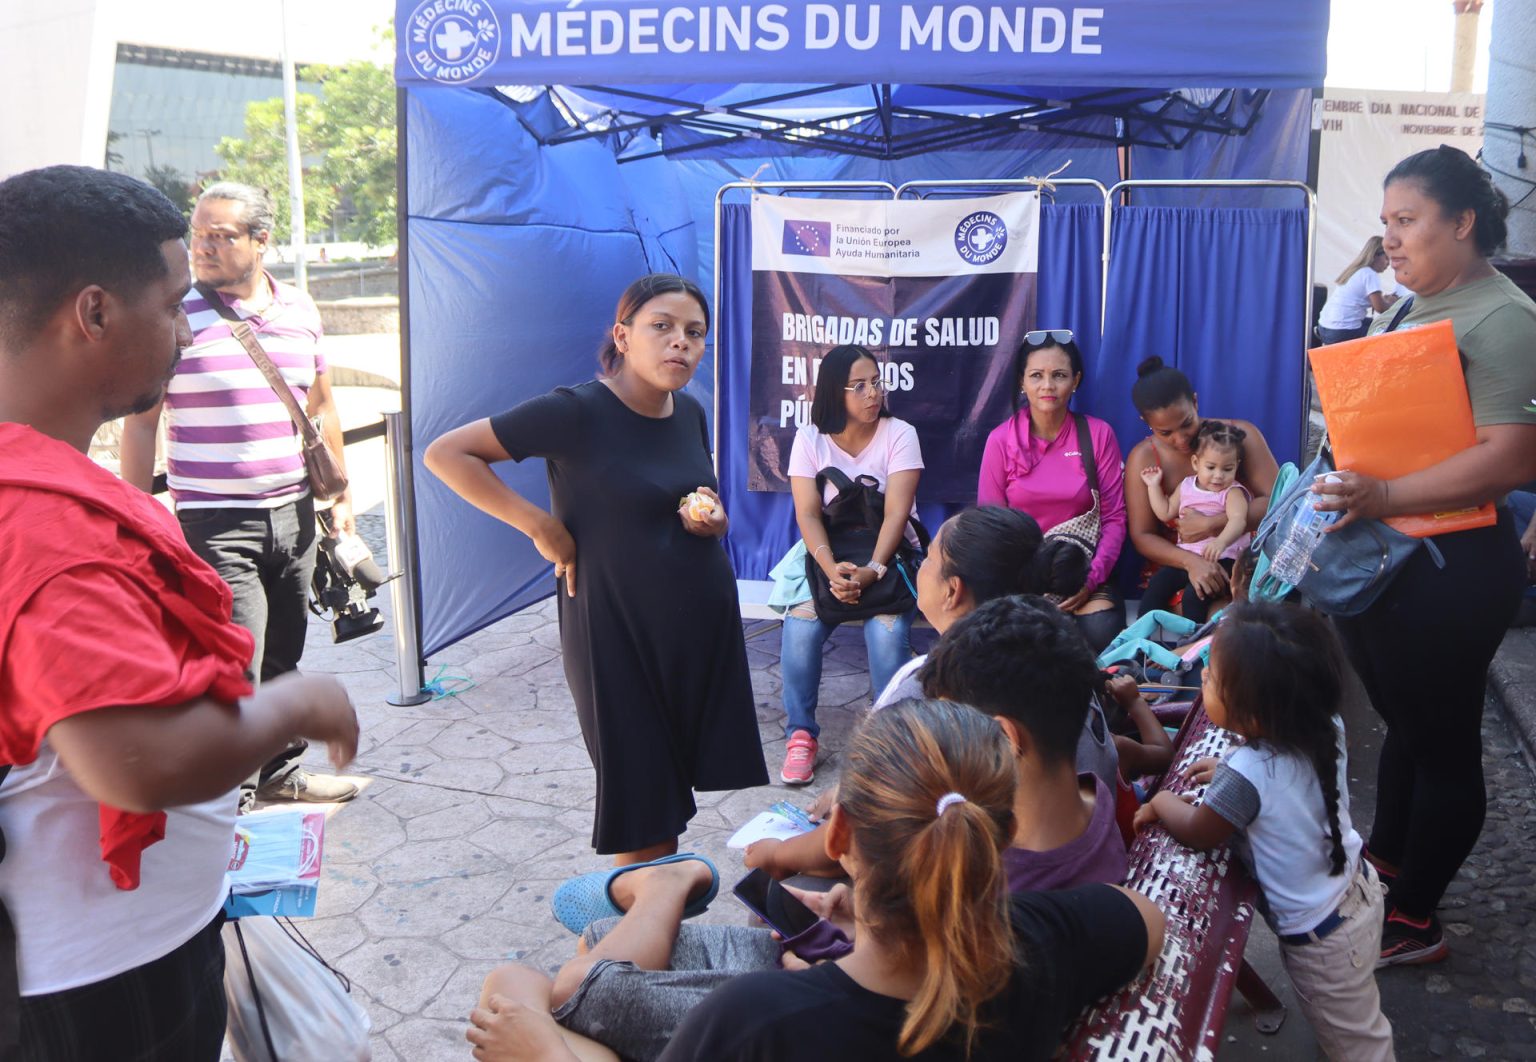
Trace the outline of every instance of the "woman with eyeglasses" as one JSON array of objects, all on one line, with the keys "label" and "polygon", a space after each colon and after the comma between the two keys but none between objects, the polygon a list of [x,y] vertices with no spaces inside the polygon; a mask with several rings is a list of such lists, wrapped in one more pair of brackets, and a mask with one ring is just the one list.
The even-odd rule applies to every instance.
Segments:
[{"label": "woman with eyeglasses", "polygon": [[1363,337],[1367,331],[1370,315],[1382,313],[1399,299],[1394,281],[1391,290],[1383,286],[1389,261],[1380,235],[1368,239],[1359,254],[1340,274],[1335,282],[1336,286],[1324,305],[1318,318],[1317,335],[1322,344],[1330,344]]},{"label": "woman with eyeglasses", "polygon": [[1080,587],[1058,603],[1073,617],[1096,652],[1103,649],[1125,625],[1125,607],[1107,583],[1126,538],[1123,464],[1117,438],[1107,422],[1069,409],[1070,399],[1083,380],[1082,356],[1070,329],[1028,331],[1013,362],[1012,416],[993,430],[986,441],[978,484],[978,505],[1002,505],[1029,513],[1046,533],[1048,547],[1084,570]]},{"label": "woman with eyeglasses", "polygon": [[[851,605],[885,574],[904,538],[916,546],[916,539],[908,525],[923,464],[917,433],[911,424],[893,417],[885,405],[882,368],[868,349],[854,344],[834,347],[820,363],[811,409],[811,423],[797,429],[787,470],[805,554],[813,559],[837,599]],[[803,785],[812,782],[820,732],[816,719],[824,644],[836,626],[818,618],[807,586],[800,601],[787,601],[782,628],[781,672],[788,744],[780,779],[788,785]],[[817,490],[817,473],[834,466],[856,483],[861,475],[874,478],[885,495],[884,514],[872,557],[864,564],[834,555],[823,518],[823,507],[839,494],[833,483]],[[878,694],[911,655],[909,634],[916,611],[915,601],[903,614],[874,616],[863,624],[873,691]],[[796,567],[794,552],[775,572]]]}]

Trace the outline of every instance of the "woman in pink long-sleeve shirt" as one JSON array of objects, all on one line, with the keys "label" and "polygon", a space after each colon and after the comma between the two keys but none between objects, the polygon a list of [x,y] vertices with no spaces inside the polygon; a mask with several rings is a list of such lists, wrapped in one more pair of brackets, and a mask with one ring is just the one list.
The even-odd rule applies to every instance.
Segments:
[{"label": "woman in pink long-sleeve shirt", "polygon": [[1055,526],[1087,512],[1093,504],[1076,421],[1080,417],[1088,428],[1099,483],[1101,523],[1082,589],[1060,603],[1073,616],[1096,651],[1103,648],[1125,625],[1125,605],[1107,584],[1126,537],[1123,462],[1114,431],[1103,420],[1069,410],[1070,397],[1082,381],[1082,357],[1069,329],[1028,332],[1014,360],[1014,415],[991,432],[985,446],[978,484],[978,505],[1003,505],[1029,513],[1048,534]]}]

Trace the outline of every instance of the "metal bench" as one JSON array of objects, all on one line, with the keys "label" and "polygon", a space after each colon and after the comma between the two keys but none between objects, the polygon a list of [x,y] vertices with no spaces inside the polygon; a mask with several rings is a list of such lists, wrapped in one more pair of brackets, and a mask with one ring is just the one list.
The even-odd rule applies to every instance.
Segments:
[{"label": "metal bench", "polygon": [[[1216,1054],[1233,988],[1237,988],[1256,1010],[1256,1026],[1265,1033],[1277,1032],[1286,1010],[1259,975],[1242,959],[1254,917],[1257,887],[1227,847],[1200,853],[1184,847],[1158,827],[1138,836],[1130,850],[1127,886],[1148,895],[1167,916],[1165,944],[1157,962],[1138,979],[1086,1012],[1068,1033],[1058,1058],[1153,1062],[1166,1059],[1209,1060]],[[1159,786],[1180,794],[1195,788],[1184,777],[1185,768],[1201,757],[1222,755],[1233,745],[1233,735],[1211,724],[1197,698],[1179,733],[1172,767]]]}]

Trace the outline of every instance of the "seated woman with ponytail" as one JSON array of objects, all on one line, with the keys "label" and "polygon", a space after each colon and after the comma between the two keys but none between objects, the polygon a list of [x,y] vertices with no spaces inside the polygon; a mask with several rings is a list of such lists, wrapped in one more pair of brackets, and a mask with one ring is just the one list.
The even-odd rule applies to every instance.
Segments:
[{"label": "seated woman with ponytail", "polygon": [[732,980],[690,1012],[662,1056],[663,1062],[753,1060],[995,1059],[1012,1061],[1050,1058],[1065,1029],[1085,1006],[1129,981],[1161,951],[1164,918],[1148,898],[1107,884],[1004,898],[1002,852],[1013,834],[1014,768],[1010,745],[996,721],[964,705],[935,701],[906,701],[868,717],[852,744],[826,841],[853,881],[854,951],[840,960],[803,970],[761,972]]},{"label": "seated woman with ponytail", "polygon": [[[1095,885],[1069,891],[1005,897],[1003,851],[1014,829],[1015,758],[997,721],[964,705],[934,701],[906,701],[865,719],[851,745],[826,844],[852,879],[851,895],[805,897],[848,913],[852,950],[835,961],[798,969],[768,969],[724,978],[715,969],[686,971],[724,982],[685,1013],[659,1057],[664,1062],[820,1062],[920,1059],[1014,1061],[1050,1058],[1067,1026],[1085,1006],[1129,981],[1161,951],[1164,918],[1148,898],[1114,886]],[[470,1036],[481,1059],[576,1059],[538,999],[507,983],[521,998],[492,994],[476,1013]],[[628,878],[681,867],[673,884],[643,885],[628,914],[584,959],[599,979],[619,980],[628,966],[632,992],[643,993],[647,982],[632,974],[639,959],[610,953],[610,944],[648,908],[673,939],[689,888],[687,863],[634,871]],[[658,1020],[641,995],[621,1006],[609,995],[604,1030],[619,1037]],[[595,999],[590,972],[574,987],[563,970],[554,990],[561,1020]],[[766,930],[698,925],[687,929],[770,938]],[[677,995],[677,987],[665,977],[651,974],[652,992]],[[645,1057],[628,1043],[612,1045],[628,1057]]]}]

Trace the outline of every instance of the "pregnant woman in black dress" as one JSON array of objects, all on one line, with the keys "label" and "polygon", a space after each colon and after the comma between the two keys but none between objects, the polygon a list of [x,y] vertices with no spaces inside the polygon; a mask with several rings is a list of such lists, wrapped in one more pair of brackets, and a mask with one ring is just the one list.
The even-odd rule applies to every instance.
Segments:
[{"label": "pregnant woman in black dress", "polygon": [[[426,465],[464,499],[527,534],[556,570],[564,666],[598,782],[593,846],[621,866],[672,854],[696,808],[691,791],[737,789],[767,783],[732,568],[719,541],[729,525],[716,493],[705,414],[697,401],[682,392],[702,358],[710,314],[698,285],[673,274],[654,274],[634,282],[621,297],[610,339],[600,354],[601,378],[529,400],[507,412],[462,426],[433,441],[425,456]],[[529,457],[547,459],[552,512],[546,512],[507,487],[489,465]],[[713,500],[713,512],[691,514],[678,501],[695,490]]]}]

